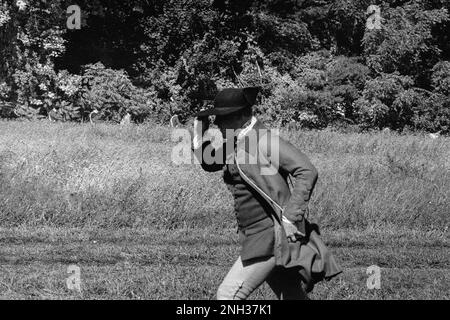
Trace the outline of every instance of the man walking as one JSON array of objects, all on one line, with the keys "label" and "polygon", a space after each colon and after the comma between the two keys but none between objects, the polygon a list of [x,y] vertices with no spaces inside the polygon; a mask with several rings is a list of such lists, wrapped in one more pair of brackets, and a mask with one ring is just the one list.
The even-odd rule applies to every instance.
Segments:
[{"label": "man walking", "polygon": [[[217,293],[217,299],[245,299],[257,288],[266,281],[279,299],[304,299],[318,281],[336,276],[341,270],[319,236],[317,228],[307,221],[308,203],[318,177],[317,171],[306,156],[294,146],[269,130],[253,115],[252,107],[255,103],[258,92],[257,86],[239,89],[233,88],[225,89],[218,93],[214,101],[214,108],[197,113],[194,123],[193,150],[203,169],[209,172],[222,170],[224,182],[233,194],[240,241],[242,247],[240,255],[219,287]],[[213,115],[225,141],[220,148],[214,149],[210,141],[203,141],[203,136],[209,125],[208,117]]]}]

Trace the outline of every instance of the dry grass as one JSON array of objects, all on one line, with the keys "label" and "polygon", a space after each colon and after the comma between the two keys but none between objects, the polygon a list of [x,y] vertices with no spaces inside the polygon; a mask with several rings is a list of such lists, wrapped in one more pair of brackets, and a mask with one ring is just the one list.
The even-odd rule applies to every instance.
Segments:
[{"label": "dry grass", "polygon": [[[33,226],[128,228],[152,227],[167,228],[216,226],[216,228],[233,227],[232,202],[219,174],[206,174],[196,165],[175,166],[170,160],[173,144],[168,128],[147,125],[125,127],[102,125],[97,126],[70,124],[2,122],[0,126],[0,218],[4,227]],[[449,225],[450,191],[450,139],[432,140],[425,136],[402,136],[391,134],[344,134],[323,132],[309,132],[283,133],[308,154],[319,170],[320,178],[312,200],[311,209],[313,219],[327,229],[355,228],[408,227],[414,229],[441,230]]]},{"label": "dry grass", "polygon": [[[176,166],[170,162],[172,146],[169,129],[152,125],[132,126],[59,124],[44,122],[0,122],[0,264],[0,298],[81,298],[65,289],[66,267],[71,263],[82,265],[84,280],[83,298],[212,298],[216,287],[238,254],[232,198],[218,174],[207,174],[195,165]],[[286,137],[309,155],[319,170],[319,180],[311,205],[311,219],[319,223],[326,239],[346,269],[340,280],[319,285],[312,298],[382,299],[387,298],[448,298],[449,286],[448,234],[450,201],[450,138],[432,140],[425,136],[403,136],[395,134],[343,134],[327,131],[283,132]],[[368,291],[365,286],[365,268],[373,264],[381,265],[386,280],[382,291]],[[259,290],[254,298],[270,298],[266,290]]]}]

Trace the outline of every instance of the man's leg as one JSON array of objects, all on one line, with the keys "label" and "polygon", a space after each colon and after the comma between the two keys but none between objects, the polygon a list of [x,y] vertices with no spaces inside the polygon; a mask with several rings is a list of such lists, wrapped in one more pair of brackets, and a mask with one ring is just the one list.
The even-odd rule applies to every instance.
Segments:
[{"label": "man's leg", "polygon": [[270,275],[267,280],[267,282],[271,288],[280,300],[307,300],[308,298],[306,293],[303,289],[302,284],[302,279],[297,269],[295,268],[291,268],[287,269],[282,267],[276,267]]},{"label": "man's leg", "polygon": [[243,263],[240,256],[234,264],[219,287],[217,293],[217,300],[244,300],[256,289],[264,282],[273,270],[275,266],[275,258],[271,257],[259,259],[254,259]]}]

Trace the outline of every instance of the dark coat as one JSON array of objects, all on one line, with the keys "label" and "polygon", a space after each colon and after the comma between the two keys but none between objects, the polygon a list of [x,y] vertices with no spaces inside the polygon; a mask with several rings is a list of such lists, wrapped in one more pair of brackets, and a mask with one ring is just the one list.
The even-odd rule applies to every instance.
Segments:
[{"label": "dark coat", "polygon": [[[315,283],[323,279],[329,279],[342,272],[334,258],[320,238],[318,230],[311,227],[305,216],[309,199],[318,177],[317,169],[312,165],[307,156],[291,144],[269,130],[258,120],[253,128],[256,133],[257,147],[245,142],[245,139],[238,140],[235,151],[228,154],[219,149],[215,152],[223,153],[226,163],[236,163],[242,178],[269,203],[274,213],[273,217],[274,247],[274,253],[277,265],[289,268],[297,267],[311,290]],[[293,222],[301,222],[307,237],[305,241],[288,242],[281,220],[283,215]],[[217,171],[222,169],[224,163],[212,164],[205,164],[201,162],[203,169],[207,171]],[[259,233],[251,229],[248,233],[256,237]],[[289,184],[289,176],[294,180],[292,191]],[[197,158],[201,158],[197,152]]]},{"label": "dark coat", "polygon": [[244,181],[236,165],[227,163],[224,167],[223,175],[225,184],[226,183],[234,198],[235,206],[235,212],[238,225],[239,241],[241,245],[240,257],[243,262],[256,258],[269,257],[274,256],[274,234],[273,229],[274,225],[272,208],[263,197]]}]

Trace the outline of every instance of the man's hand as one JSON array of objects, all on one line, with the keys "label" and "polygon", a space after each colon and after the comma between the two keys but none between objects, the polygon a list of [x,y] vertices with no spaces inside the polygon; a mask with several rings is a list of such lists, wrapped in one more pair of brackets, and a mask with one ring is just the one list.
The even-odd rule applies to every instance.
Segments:
[{"label": "man's hand", "polygon": [[304,219],[301,221],[296,223],[292,222],[289,220],[284,216],[283,217],[282,222],[285,230],[288,241],[293,242],[304,239],[306,237],[304,225],[305,225],[304,220]]},{"label": "man's hand", "polygon": [[209,118],[207,117],[204,117],[200,118],[195,118],[194,121],[194,131],[193,135],[194,135],[193,139],[193,143],[194,149],[197,149],[201,147],[204,133],[208,130],[209,126]]}]

